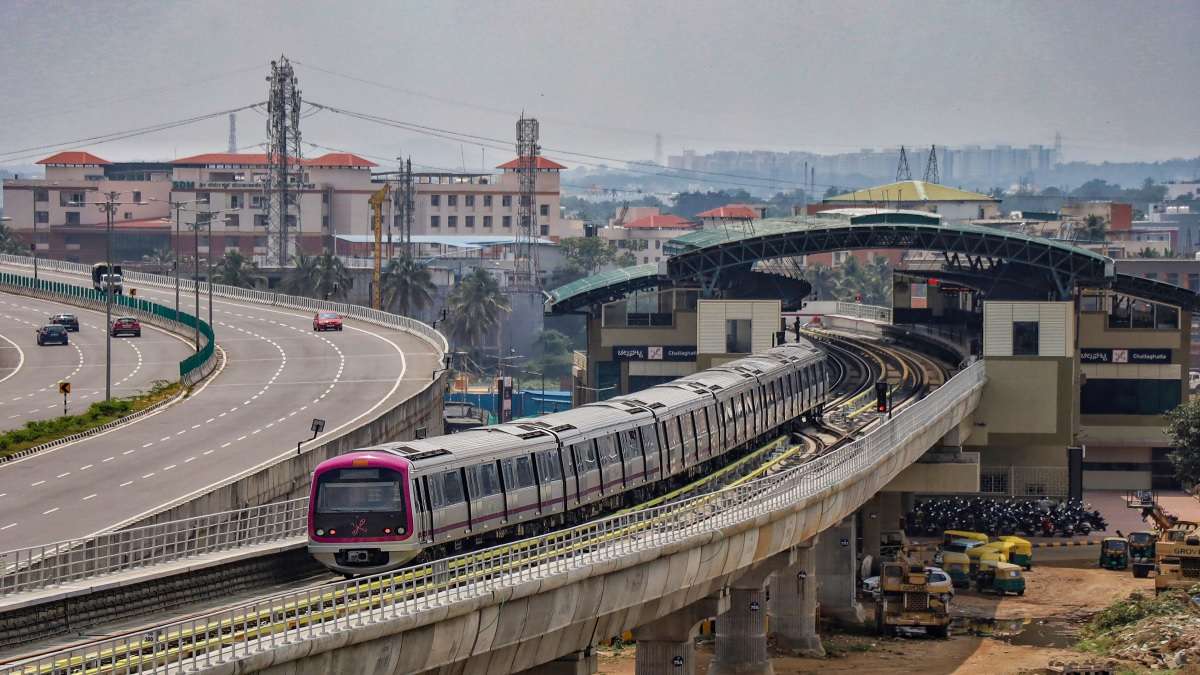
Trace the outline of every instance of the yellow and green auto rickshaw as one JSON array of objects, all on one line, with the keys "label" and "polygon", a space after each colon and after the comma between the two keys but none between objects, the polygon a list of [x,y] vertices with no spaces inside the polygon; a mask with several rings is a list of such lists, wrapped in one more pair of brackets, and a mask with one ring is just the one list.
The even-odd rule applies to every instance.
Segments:
[{"label": "yellow and green auto rickshaw", "polygon": [[955,588],[967,588],[970,584],[970,559],[965,553],[949,552],[943,553],[942,568],[950,578],[952,583]]},{"label": "yellow and green auto rickshaw", "polygon": [[975,577],[976,587],[979,592],[994,592],[1004,595],[1008,593],[1023,595],[1025,591],[1025,581],[1022,574],[1021,568],[1017,565],[996,560],[985,559],[980,561],[980,567]]},{"label": "yellow and green auto rickshaw", "polygon": [[1033,560],[1033,548],[1031,542],[1022,538],[1010,535],[1000,537],[1001,541],[1009,542],[1013,544],[1013,548],[1009,555],[1009,562],[1016,564],[1027,570],[1031,569]]},{"label": "yellow and green auto rickshaw", "polygon": [[973,576],[978,570],[981,559],[987,559],[1008,562],[1007,556],[1002,548],[998,546],[999,542],[993,542],[985,545],[972,548],[965,552],[969,559],[971,575]]},{"label": "yellow and green auto rickshaw", "polygon": [[972,548],[982,545],[987,544],[989,540],[986,534],[966,531],[946,530],[943,534],[943,539],[936,552],[934,558],[935,565],[940,566],[943,561],[942,557],[945,552],[963,553]]},{"label": "yellow and green auto rickshaw", "polygon": [[982,544],[987,544],[990,540],[987,534],[977,532],[953,530],[947,530],[943,532],[943,539],[942,544],[943,548],[951,544],[956,540],[973,540],[978,541]]},{"label": "yellow and green auto rickshaw", "polygon": [[1101,568],[1113,570],[1124,570],[1128,568],[1129,556],[1127,539],[1117,537],[1105,537],[1101,543],[1099,562]]}]

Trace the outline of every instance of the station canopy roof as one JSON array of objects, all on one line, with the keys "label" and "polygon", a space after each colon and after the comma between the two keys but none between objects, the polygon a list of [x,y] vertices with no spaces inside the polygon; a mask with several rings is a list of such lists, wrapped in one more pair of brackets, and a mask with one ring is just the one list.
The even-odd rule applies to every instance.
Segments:
[{"label": "station canopy roof", "polygon": [[962,190],[939,184],[917,180],[906,180],[859,190],[830,197],[823,200],[824,203],[859,202],[870,203],[905,202],[998,202],[999,200],[983,194]]}]

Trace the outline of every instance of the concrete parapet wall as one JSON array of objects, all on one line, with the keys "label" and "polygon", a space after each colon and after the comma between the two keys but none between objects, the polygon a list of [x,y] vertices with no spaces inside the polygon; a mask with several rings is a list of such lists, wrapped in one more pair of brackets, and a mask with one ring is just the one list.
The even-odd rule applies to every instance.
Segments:
[{"label": "concrete parapet wall", "polygon": [[429,436],[441,435],[443,431],[442,406],[446,375],[444,371],[420,392],[378,415],[374,419],[316,447],[305,449],[303,453],[282,459],[275,458],[211,486],[180,498],[167,508],[123,523],[118,529],[132,528],[250,507],[307,495],[311,476],[317,465],[329,458],[360,448],[386,442],[413,439],[417,428],[424,427]]},{"label": "concrete parapet wall", "polygon": [[373,622],[356,629],[280,645],[275,649],[205,669],[217,673],[263,672],[277,674],[347,672],[370,675],[446,672],[503,674],[520,672],[665,616],[706,597],[733,582],[756,563],[809,540],[850,515],[926,451],[979,402],[980,386],[930,425],[850,479],[783,508],[726,527],[545,578],[500,588],[490,594],[463,600],[426,611]]}]

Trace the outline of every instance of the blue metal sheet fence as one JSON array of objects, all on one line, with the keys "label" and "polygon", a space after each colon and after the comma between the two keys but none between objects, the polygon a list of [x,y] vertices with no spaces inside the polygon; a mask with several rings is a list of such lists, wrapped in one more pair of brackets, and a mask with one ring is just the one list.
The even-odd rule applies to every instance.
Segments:
[{"label": "blue metal sheet fence", "polygon": [[[184,312],[177,312],[173,309],[145,299],[124,295],[113,295],[114,311],[129,310],[133,313],[155,317],[168,322],[174,322],[194,331],[199,322],[199,332],[205,339],[201,349],[179,363],[179,372],[181,380],[186,382],[213,358],[215,347],[215,336],[211,327],[204,321]],[[105,294],[92,288],[83,287],[61,282],[42,279],[36,280],[30,277],[0,271],[0,286],[11,286],[41,293],[60,296],[84,303],[103,305],[105,301]]]}]

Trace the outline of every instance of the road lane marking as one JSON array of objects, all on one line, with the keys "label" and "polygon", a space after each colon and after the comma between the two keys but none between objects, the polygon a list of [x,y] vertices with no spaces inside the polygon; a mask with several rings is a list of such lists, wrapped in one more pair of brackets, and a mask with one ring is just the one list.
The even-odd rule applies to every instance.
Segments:
[{"label": "road lane marking", "polygon": [[81,502],[82,501],[86,501],[91,499],[97,496],[98,495],[94,493],[82,498]]},{"label": "road lane marking", "polygon": [[47,481],[43,480],[42,480],[31,484],[31,487],[35,487],[43,484]]},{"label": "road lane marking", "polygon": [[48,515],[60,510],[59,507],[55,507],[45,511],[44,511],[42,515]]}]

